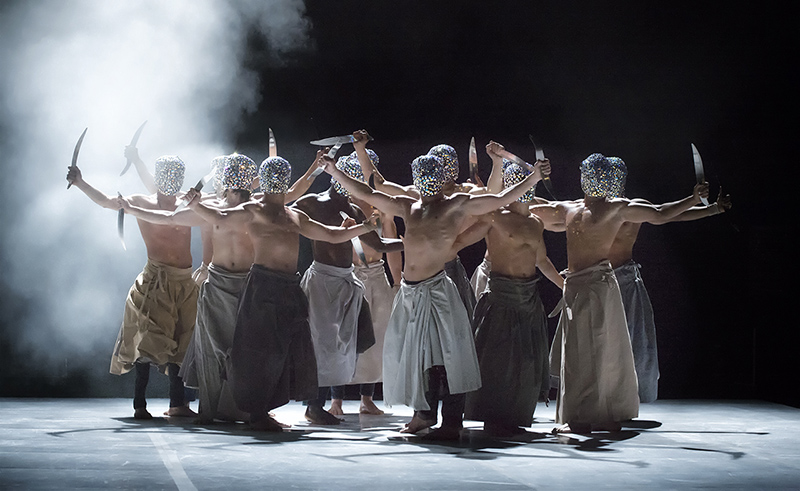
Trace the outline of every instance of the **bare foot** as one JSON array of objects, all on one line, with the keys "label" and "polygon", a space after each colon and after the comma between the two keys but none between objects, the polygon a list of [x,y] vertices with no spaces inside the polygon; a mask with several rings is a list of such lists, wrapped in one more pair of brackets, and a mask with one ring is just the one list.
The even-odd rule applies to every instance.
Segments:
[{"label": "bare foot", "polygon": [[265,416],[255,421],[251,420],[250,424],[250,428],[255,431],[276,432],[282,432],[284,427],[285,428],[290,426],[277,421],[269,416]]},{"label": "bare foot", "polygon": [[442,426],[420,437],[424,440],[437,441],[456,441],[460,439],[460,432],[463,428],[460,426]]},{"label": "bare foot", "polygon": [[135,411],[134,415],[134,419],[143,420],[148,420],[153,418],[153,416],[148,412],[146,408],[136,408]]},{"label": "bare foot", "polygon": [[342,407],[342,400],[340,399],[333,399],[331,405],[330,409],[327,411],[331,414],[336,416],[340,416],[344,415],[344,413]]},{"label": "bare foot", "polygon": [[366,396],[362,396],[359,411],[360,414],[379,415],[383,415],[384,411],[378,408],[375,404],[371,397]]},{"label": "bare foot", "polygon": [[423,430],[431,427],[436,424],[436,420],[425,420],[419,417],[415,414],[410,422],[405,425],[404,428],[399,431],[402,433],[416,433]]},{"label": "bare foot", "polygon": [[170,417],[196,417],[199,415],[187,406],[183,406],[171,407],[163,414]]},{"label": "bare foot", "polygon": [[319,406],[308,406],[305,413],[305,419],[314,424],[323,425],[339,425],[343,421],[328,412]]}]

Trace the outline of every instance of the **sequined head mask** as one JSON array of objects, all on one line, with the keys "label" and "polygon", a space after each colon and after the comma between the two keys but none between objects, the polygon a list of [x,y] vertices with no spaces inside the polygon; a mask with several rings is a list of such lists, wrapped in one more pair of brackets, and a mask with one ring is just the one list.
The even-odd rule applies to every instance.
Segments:
[{"label": "sequined head mask", "polygon": [[258,170],[254,161],[248,157],[240,154],[233,154],[228,156],[228,160],[223,172],[223,185],[224,189],[243,190],[250,191],[254,180],[258,174]]},{"label": "sequined head mask", "polygon": [[456,181],[459,174],[459,164],[457,154],[455,150],[452,146],[444,144],[440,144],[433,147],[429,150],[428,155],[432,155],[438,157],[441,161],[445,170],[445,178],[449,181]]},{"label": "sequined head mask", "polygon": [[411,164],[413,184],[423,197],[433,196],[441,192],[446,181],[444,166],[438,157],[431,155],[425,155],[417,157]]},{"label": "sequined head mask", "polygon": [[[343,156],[338,159],[335,167],[347,175],[352,178],[359,181],[364,182],[364,176],[360,164],[354,154],[347,156]],[[350,196],[349,192],[340,182],[333,178],[331,178],[331,183],[334,189],[337,193],[346,197]]]},{"label": "sequined head mask", "polygon": [[623,196],[627,172],[625,164],[622,160],[616,157],[606,157],[599,153],[595,153],[586,158],[580,166],[581,174],[581,185],[582,189],[587,196],[598,197],[609,197],[611,198]]},{"label": "sequined head mask", "polygon": [[[524,168],[518,164],[503,158],[503,179],[504,187],[507,188],[512,186],[524,180],[530,173],[529,169]],[[535,184],[530,190],[526,191],[524,195],[517,201],[524,203],[528,203],[533,201],[535,197]]]},{"label": "sequined head mask", "polygon": [[291,176],[291,167],[288,161],[280,157],[269,157],[262,162],[259,173],[261,188],[265,194],[285,194],[289,187]]},{"label": "sequined head mask", "polygon": [[159,192],[167,196],[174,196],[179,192],[184,182],[185,170],[185,164],[178,156],[163,156],[156,159],[154,178],[155,184]]},{"label": "sequined head mask", "polygon": [[216,196],[221,198],[224,190],[223,183],[223,174],[227,161],[228,156],[224,155],[213,158],[211,162],[211,168],[214,172],[214,188]]}]

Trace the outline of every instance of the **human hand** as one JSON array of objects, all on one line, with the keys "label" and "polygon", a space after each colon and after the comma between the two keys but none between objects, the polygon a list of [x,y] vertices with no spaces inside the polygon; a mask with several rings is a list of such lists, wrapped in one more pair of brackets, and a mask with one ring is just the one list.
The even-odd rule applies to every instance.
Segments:
[{"label": "human hand", "polygon": [[68,173],[66,178],[70,185],[79,185],[82,181],[82,175],[80,169],[76,166],[68,166]]},{"label": "human hand", "polygon": [[717,197],[716,204],[720,212],[724,212],[728,210],[732,207],[732,203],[731,198],[729,194],[723,194],[723,190],[721,186],[720,187],[719,192]]},{"label": "human hand", "polygon": [[709,195],[709,184],[704,181],[695,185],[693,191],[693,197],[696,202],[700,203],[702,198],[707,198]]}]

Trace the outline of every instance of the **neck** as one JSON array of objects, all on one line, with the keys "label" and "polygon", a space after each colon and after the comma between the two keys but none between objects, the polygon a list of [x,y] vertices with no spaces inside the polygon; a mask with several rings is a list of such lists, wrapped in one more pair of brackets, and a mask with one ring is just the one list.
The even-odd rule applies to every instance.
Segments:
[{"label": "neck", "polygon": [[168,196],[164,194],[157,190],[156,196],[158,205],[161,207],[170,207],[175,206],[176,198],[175,196]]},{"label": "neck", "polygon": [[523,203],[519,201],[515,201],[506,207],[508,210],[518,214],[526,216],[530,214],[529,205],[528,203]]},{"label": "neck", "polygon": [[278,194],[270,194],[264,193],[261,203],[265,204],[274,205],[279,205],[284,206],[285,195],[284,193]]}]

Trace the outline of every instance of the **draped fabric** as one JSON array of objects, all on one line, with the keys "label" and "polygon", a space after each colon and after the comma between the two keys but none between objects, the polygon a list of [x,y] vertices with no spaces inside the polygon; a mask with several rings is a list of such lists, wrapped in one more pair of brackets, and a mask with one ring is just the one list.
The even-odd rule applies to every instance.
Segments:
[{"label": "draped fabric", "polygon": [[358,356],[356,367],[356,374],[351,383],[357,384],[382,382],[382,360],[384,340],[392,305],[396,291],[390,285],[384,269],[384,260],[375,263],[365,266],[355,266],[355,275],[365,286],[365,298],[368,303],[371,314],[375,338],[375,344],[363,353]]},{"label": "draped fabric", "polygon": [[475,270],[470,280],[471,286],[475,294],[476,300],[479,301],[482,294],[487,288],[488,284],[489,275],[491,271],[491,261],[485,257],[483,260]]},{"label": "draped fabric", "polygon": [[450,261],[445,264],[444,270],[447,275],[453,282],[457,289],[460,298],[466,309],[469,319],[472,319],[476,303],[475,293],[471,285],[465,269],[458,256]]}]

